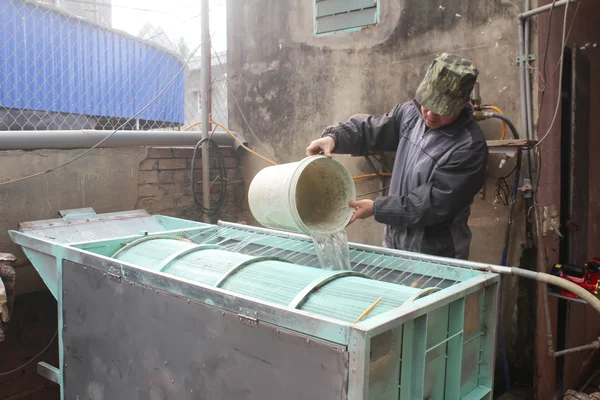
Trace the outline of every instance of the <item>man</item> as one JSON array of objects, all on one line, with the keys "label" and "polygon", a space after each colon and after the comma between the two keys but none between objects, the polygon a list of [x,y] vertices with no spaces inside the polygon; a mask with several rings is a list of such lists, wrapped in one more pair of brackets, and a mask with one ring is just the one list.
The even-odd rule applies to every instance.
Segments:
[{"label": "man", "polygon": [[332,153],[347,154],[365,154],[369,151],[396,151],[389,194],[375,199],[349,202],[355,209],[351,222],[373,216],[375,220],[386,225],[383,247],[398,249],[445,257],[468,259],[471,233],[467,224],[473,199],[483,186],[486,172],[488,151],[484,136],[478,124],[473,118],[473,108],[470,104],[470,96],[479,72],[470,61],[445,52],[434,60],[417,90],[414,100],[398,105],[390,112],[382,116],[354,117],[344,123],[326,128],[321,138],[312,142],[306,149],[308,155],[324,154],[330,158]]}]

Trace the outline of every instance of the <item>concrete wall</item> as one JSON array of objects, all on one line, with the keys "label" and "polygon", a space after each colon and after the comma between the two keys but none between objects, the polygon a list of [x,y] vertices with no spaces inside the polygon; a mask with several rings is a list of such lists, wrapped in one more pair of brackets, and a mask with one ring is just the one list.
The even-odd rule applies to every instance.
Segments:
[{"label": "concrete wall", "polygon": [[[442,10],[438,1],[381,1],[381,26],[356,32],[316,38],[312,30],[312,9],[306,1],[290,0],[274,2],[261,0],[252,2],[234,1],[229,8],[229,52],[228,56],[230,93],[242,101],[242,109],[253,130],[265,145],[261,147],[249,133],[248,127],[230,99],[230,120],[232,127],[241,131],[259,150],[268,153],[264,147],[271,148],[278,162],[296,161],[304,157],[306,147],[327,126],[344,120],[356,113],[386,113],[397,103],[410,100],[427,67],[435,55],[442,51],[450,51],[472,59],[481,70],[480,78],[483,101],[501,107],[508,116],[518,123],[518,75],[514,64],[516,45],[515,13],[517,9],[511,2],[479,1],[451,2]],[[472,259],[497,263],[500,257],[506,209],[493,203],[493,187],[491,182],[486,188],[486,201],[478,200],[473,212],[472,224],[474,231]],[[352,240],[377,244],[381,242],[381,227],[370,223],[361,223],[349,229]],[[368,164],[361,159],[350,160],[347,156],[344,161],[353,173],[373,172]],[[494,120],[482,123],[488,138],[498,138],[501,124]],[[247,166],[252,170],[244,172],[250,177],[265,165],[262,161],[250,159]],[[359,193],[377,188],[377,182],[361,181],[356,184]],[[499,174],[506,171],[497,171],[498,158],[494,156],[490,171]]]},{"label": "concrete wall", "polygon": [[[329,125],[338,123],[357,113],[384,114],[398,103],[412,99],[426,69],[437,53],[448,51],[472,59],[480,71],[481,92],[484,104],[496,104],[519,127],[519,89],[518,70],[515,64],[517,45],[516,15],[523,5],[521,1],[495,0],[470,0],[443,2],[436,0],[381,0],[381,20],[379,25],[354,32],[318,37],[313,34],[313,2],[301,0],[257,0],[250,2],[238,0],[228,2],[228,62],[230,126],[244,134],[254,148],[265,155],[273,155],[279,163],[297,161],[305,156],[305,147]],[[502,323],[515,380],[530,383],[533,379],[533,294],[530,287],[506,278],[505,289],[506,296]],[[473,232],[470,259],[483,262],[500,263],[508,208],[494,201],[495,179],[489,178],[482,198],[477,196],[470,221]],[[347,229],[351,241],[380,245],[382,237],[382,226],[372,221],[358,221]],[[520,202],[515,208],[515,214],[509,264],[519,265],[524,235],[524,206]],[[343,161],[353,174],[374,172],[365,159],[342,156]],[[266,163],[254,157],[248,157],[242,165],[247,183]],[[481,125],[488,139],[499,139],[501,124],[497,121],[484,121]],[[490,156],[490,172],[498,177],[513,169],[514,161],[498,171],[499,156]],[[357,192],[362,193],[377,189],[381,183],[377,179],[357,181]],[[241,103],[243,115],[235,108],[234,97]],[[507,182],[511,188],[513,181],[511,177]],[[521,312],[512,311],[518,305]],[[521,336],[510,333],[521,331]]]},{"label": "concrete wall", "polygon": [[[6,231],[18,228],[19,222],[56,218],[58,210],[87,207],[92,207],[98,213],[113,212],[145,208],[149,212],[195,220],[199,220],[201,216],[191,197],[190,174],[192,148],[131,148],[126,149],[105,149],[97,150],[65,168],[43,176],[6,185],[0,187],[0,252],[8,252],[19,256],[17,271],[17,293],[21,294],[43,289],[44,285],[17,246],[10,239]],[[0,183],[49,169],[67,161],[80,154],[82,150],[57,151],[53,150],[35,151],[0,151]],[[242,206],[245,196],[237,159],[229,149],[223,149],[229,182],[227,198],[218,218],[238,223],[242,218]],[[196,159],[198,180],[201,181],[200,159]],[[201,184],[197,184],[198,192],[201,193]]]}]

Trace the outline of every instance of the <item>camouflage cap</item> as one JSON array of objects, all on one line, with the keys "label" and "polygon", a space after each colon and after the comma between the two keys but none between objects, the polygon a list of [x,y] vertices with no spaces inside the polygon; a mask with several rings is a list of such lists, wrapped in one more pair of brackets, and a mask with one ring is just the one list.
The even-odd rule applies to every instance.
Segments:
[{"label": "camouflage cap", "polygon": [[416,98],[417,102],[434,113],[444,116],[452,116],[458,113],[464,104],[468,101],[478,76],[479,72],[470,61],[448,53],[443,53],[435,59],[429,68],[424,79],[418,88],[416,94]]}]

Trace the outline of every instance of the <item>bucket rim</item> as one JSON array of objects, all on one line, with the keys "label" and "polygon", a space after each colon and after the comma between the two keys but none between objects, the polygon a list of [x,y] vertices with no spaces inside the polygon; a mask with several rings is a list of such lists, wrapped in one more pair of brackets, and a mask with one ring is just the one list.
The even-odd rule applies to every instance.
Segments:
[{"label": "bucket rim", "polygon": [[318,160],[329,160],[326,162],[332,162],[345,177],[349,183],[349,199],[356,200],[356,188],[351,174],[344,164],[336,159],[327,157],[323,155],[316,155],[314,156],[308,156],[298,162],[298,166],[294,172],[288,188],[288,198],[290,202],[289,207],[293,218],[297,225],[305,234],[310,235],[311,233],[333,233],[345,229],[349,223],[353,212],[348,205],[349,211],[342,224],[333,230],[310,230],[300,217],[296,204],[295,190],[299,179],[305,169],[311,164]]}]

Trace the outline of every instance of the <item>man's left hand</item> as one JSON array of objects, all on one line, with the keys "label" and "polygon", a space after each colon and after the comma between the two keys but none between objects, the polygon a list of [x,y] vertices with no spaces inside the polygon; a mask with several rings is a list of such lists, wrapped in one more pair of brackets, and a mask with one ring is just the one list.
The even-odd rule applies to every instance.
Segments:
[{"label": "man's left hand", "polygon": [[370,217],[374,215],[374,200],[361,200],[359,201],[350,201],[349,206],[354,208],[355,210],[351,218],[350,223],[353,223],[357,219],[365,219]]}]

